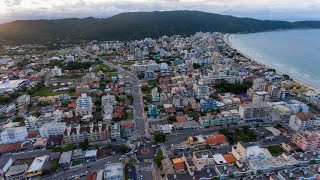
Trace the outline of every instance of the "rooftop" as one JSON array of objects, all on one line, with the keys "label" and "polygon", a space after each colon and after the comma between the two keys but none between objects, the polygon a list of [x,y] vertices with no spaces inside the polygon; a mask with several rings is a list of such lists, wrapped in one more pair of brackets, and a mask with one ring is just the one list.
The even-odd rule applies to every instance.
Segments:
[{"label": "rooftop", "polygon": [[213,158],[213,157],[212,153],[208,150],[201,150],[203,151],[199,151],[193,152],[193,154],[197,159],[206,158]]},{"label": "rooftop", "polygon": [[48,157],[46,154],[45,156],[41,156],[34,159],[34,160],[27,171],[28,172],[34,172],[42,169],[45,163],[48,158]]},{"label": "rooftop", "polygon": [[62,153],[59,160],[59,164],[69,164],[71,160],[73,151],[71,150],[72,151],[64,152]]},{"label": "rooftop", "polygon": [[112,177],[120,175],[122,176],[123,174],[123,164],[121,163],[114,163],[110,164],[106,164],[105,167],[105,175],[107,175],[107,177]]},{"label": "rooftop", "polygon": [[27,164],[23,164],[21,165],[11,166],[8,171],[7,171],[5,175],[6,177],[14,175],[23,173],[28,169],[28,165]]}]

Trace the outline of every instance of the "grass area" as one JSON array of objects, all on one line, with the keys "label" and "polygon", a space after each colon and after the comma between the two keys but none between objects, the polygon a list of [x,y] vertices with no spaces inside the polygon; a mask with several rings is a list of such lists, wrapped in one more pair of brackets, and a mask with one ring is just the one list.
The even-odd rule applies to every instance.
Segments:
[{"label": "grass area", "polygon": [[132,158],[130,158],[129,161],[130,163],[134,163],[138,162],[136,159]]},{"label": "grass area", "polygon": [[83,162],[80,160],[76,160],[72,162],[72,166],[76,166],[81,164]]},{"label": "grass area", "polygon": [[151,88],[150,88],[147,86],[142,86],[142,88],[141,89],[144,94],[148,94],[151,93]]},{"label": "grass area", "polygon": [[237,130],[231,131],[226,128],[220,129],[219,132],[220,133],[225,135],[227,139],[230,144],[233,144],[237,142],[244,142],[255,141],[257,137],[255,133],[247,126],[242,126],[242,127],[235,129]]},{"label": "grass area", "polygon": [[53,89],[44,87],[36,91],[31,95],[34,96],[54,96],[59,94],[57,93],[52,92],[52,90]]},{"label": "grass area", "polygon": [[127,117],[127,119],[133,119],[133,114],[128,114]]},{"label": "grass area", "polygon": [[264,147],[269,150],[270,154],[273,156],[278,156],[285,152],[280,146],[276,145],[272,146]]},{"label": "grass area", "polygon": [[82,78],[82,75],[72,75],[70,76],[58,76],[52,78],[54,79],[77,79]]},{"label": "grass area", "polygon": [[50,96],[54,96],[62,94],[67,94],[71,96],[74,96],[75,92],[65,91],[57,92],[53,92],[51,88],[48,88],[44,87],[34,92],[31,96],[46,96],[44,97]]},{"label": "grass area", "polygon": [[119,74],[116,72],[107,72],[105,75],[108,77],[117,76]]},{"label": "grass area", "polygon": [[152,86],[157,85],[159,85],[159,81],[157,80],[149,80],[148,83],[148,85]]},{"label": "grass area", "polygon": [[102,64],[98,66],[95,71],[97,72],[101,70],[101,71],[106,73],[107,72],[116,72],[117,70],[113,68],[111,68],[107,65],[106,64]]}]

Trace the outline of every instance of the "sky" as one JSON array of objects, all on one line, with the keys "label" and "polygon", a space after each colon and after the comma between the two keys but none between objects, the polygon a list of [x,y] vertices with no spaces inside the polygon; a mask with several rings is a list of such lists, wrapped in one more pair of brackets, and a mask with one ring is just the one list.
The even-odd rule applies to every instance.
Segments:
[{"label": "sky", "polygon": [[141,11],[155,11],[178,10],[196,10],[215,13],[232,15],[242,17],[251,17],[260,19],[283,20],[293,21],[298,20],[320,20],[320,0],[0,0],[0,23],[16,20],[33,19],[45,19],[68,18],[74,17],[81,18],[92,16],[93,17],[109,17],[116,14],[124,12]]}]

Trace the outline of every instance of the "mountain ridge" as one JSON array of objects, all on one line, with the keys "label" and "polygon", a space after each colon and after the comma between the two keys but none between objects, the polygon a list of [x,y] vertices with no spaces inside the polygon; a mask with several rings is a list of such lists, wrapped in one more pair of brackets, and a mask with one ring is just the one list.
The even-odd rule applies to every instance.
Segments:
[{"label": "mountain ridge", "polygon": [[223,15],[198,11],[178,10],[180,11],[165,11],[143,12],[128,12],[122,13],[106,18],[96,18],[92,17],[82,18],[72,18],[47,20],[43,19],[37,20],[18,20],[7,23],[0,24],[0,42],[7,43],[11,42],[18,43],[52,43],[60,41],[71,42],[86,40],[128,40],[141,39],[147,37],[155,38],[164,35],[172,35],[176,34],[185,35],[191,35],[198,31],[209,32],[213,32],[217,31],[225,33],[240,33],[257,32],[284,29],[309,28],[320,28],[320,21],[304,21],[290,22],[284,21],[262,20],[251,18],[240,18],[229,15]]}]

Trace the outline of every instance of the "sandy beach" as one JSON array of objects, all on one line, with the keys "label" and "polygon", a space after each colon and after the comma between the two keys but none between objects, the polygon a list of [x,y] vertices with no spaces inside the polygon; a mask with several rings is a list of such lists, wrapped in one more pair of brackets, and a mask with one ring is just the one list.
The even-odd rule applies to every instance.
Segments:
[{"label": "sandy beach", "polygon": [[233,49],[237,50],[241,55],[245,57],[251,61],[253,61],[259,64],[263,65],[268,68],[272,69],[276,69],[276,73],[280,75],[287,74],[291,77],[290,78],[296,82],[297,82],[302,85],[309,88],[310,89],[315,91],[319,90],[318,88],[310,84],[303,82],[303,80],[299,79],[293,75],[289,73],[285,72],[284,72],[280,70],[276,67],[272,67],[264,63],[263,63],[257,59],[252,57],[249,55],[245,53],[244,53],[238,49],[234,46],[232,44],[229,40],[229,38],[230,34],[225,34],[223,37],[223,41],[229,46]]}]

